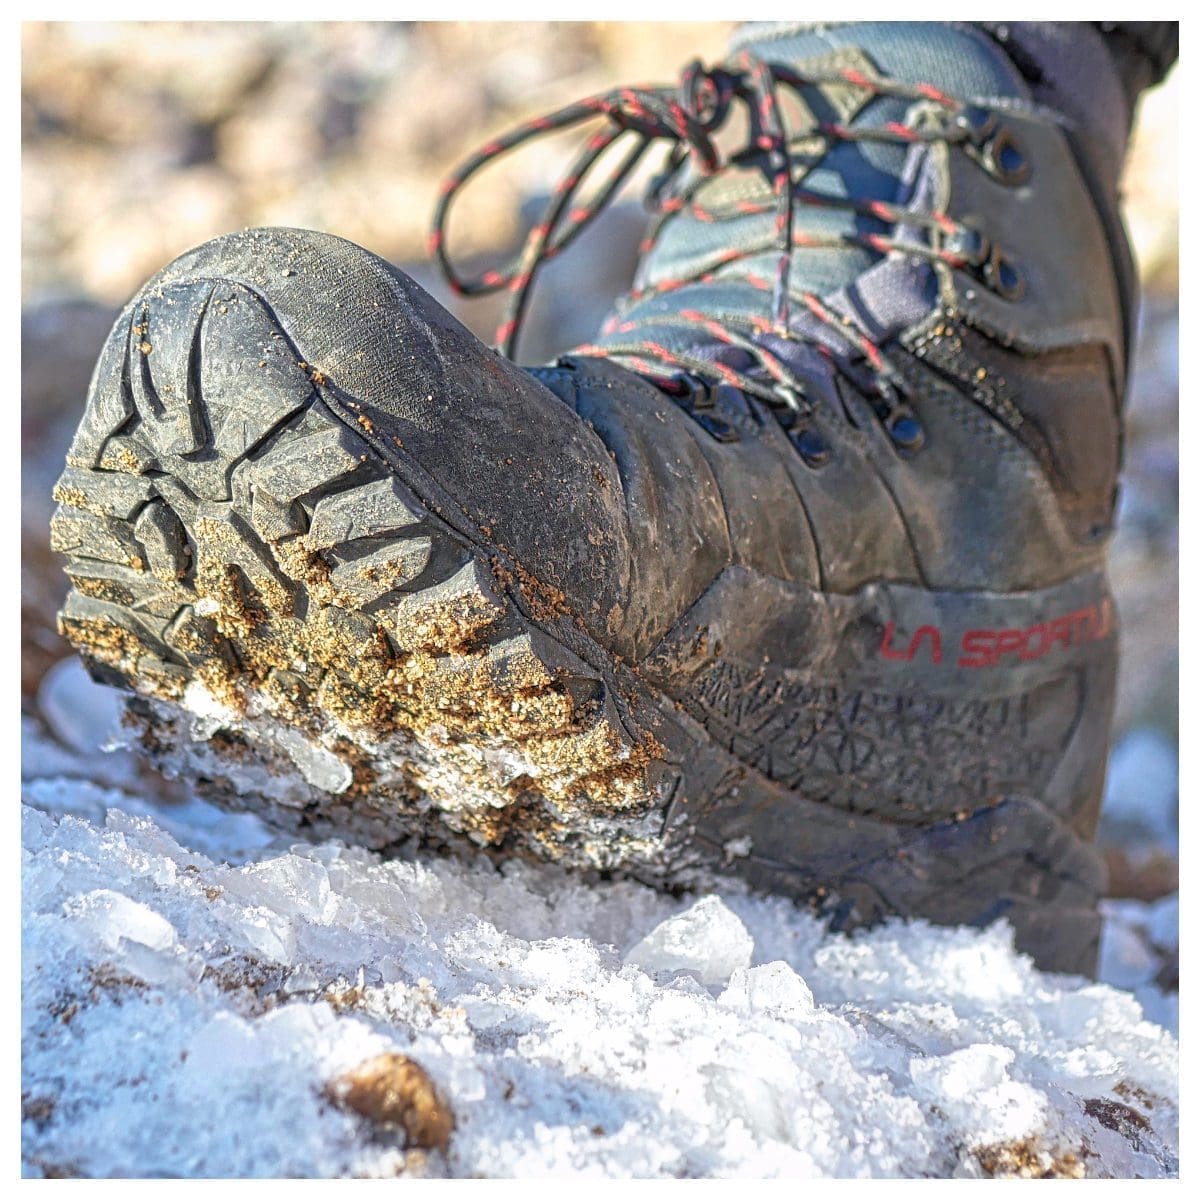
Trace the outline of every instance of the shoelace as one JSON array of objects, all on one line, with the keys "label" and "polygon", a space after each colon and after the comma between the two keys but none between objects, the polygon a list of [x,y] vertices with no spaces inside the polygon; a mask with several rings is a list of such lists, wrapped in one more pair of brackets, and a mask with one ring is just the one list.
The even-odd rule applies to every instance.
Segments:
[{"label": "shoelace", "polygon": [[[775,211],[774,244],[779,254],[773,282],[747,272],[736,279],[771,294],[770,316],[749,318],[745,335],[692,309],[607,326],[605,333],[632,333],[654,323],[691,322],[716,340],[749,352],[758,367],[754,374],[644,338],[577,348],[577,353],[617,356],[647,365],[655,382],[670,385],[652,373],[656,365],[732,385],[773,405],[808,413],[800,380],[755,335],[792,338],[790,281],[792,249],[861,247],[883,256],[894,251],[959,268],[1005,268],[983,235],[940,212],[921,212],[885,201],[831,196],[800,187],[779,100],[781,84],[800,94],[806,88],[848,83],[873,95],[931,102],[947,119],[921,128],[894,122],[872,128],[824,122],[804,134],[820,140],[811,157],[819,160],[836,142],[871,141],[895,144],[961,142],[977,154],[997,129],[994,113],[949,96],[931,84],[909,85],[849,68],[828,72],[801,72],[782,64],[765,62],[743,50],[732,66],[689,64],[678,87],[654,86],[625,87],[590,97],[522,125],[477,150],[444,182],[428,247],[454,292],[467,297],[507,290],[510,295],[495,340],[501,353],[512,359],[538,267],[565,251],[614,197],[657,140],[674,143],[646,201],[660,216],[641,251],[652,251],[667,221],[684,211],[702,222]],[[453,199],[470,178],[491,161],[542,134],[566,129],[603,116],[610,126],[592,136],[555,190],[516,259],[470,280],[456,271],[446,247],[445,227]],[[735,100],[747,105],[750,147],[766,153],[772,180],[771,202],[738,201],[717,211],[672,190],[689,158],[696,166],[698,183],[725,165],[711,136],[725,123]],[[823,326],[833,330],[849,352],[849,361],[818,342],[817,349],[867,394],[882,419],[891,426],[907,414],[899,378],[878,345],[809,290],[798,299]],[[796,205],[843,208],[890,224],[925,231],[929,242],[866,234],[809,235],[793,229]],[[728,250],[695,274],[666,280],[630,295],[637,300],[714,278],[718,268],[763,252],[762,246]],[[575,197],[607,150],[626,135],[632,135],[588,202],[575,203]],[[989,152],[998,162],[1008,147],[989,146]],[[1014,175],[1023,169],[1017,150]]]}]

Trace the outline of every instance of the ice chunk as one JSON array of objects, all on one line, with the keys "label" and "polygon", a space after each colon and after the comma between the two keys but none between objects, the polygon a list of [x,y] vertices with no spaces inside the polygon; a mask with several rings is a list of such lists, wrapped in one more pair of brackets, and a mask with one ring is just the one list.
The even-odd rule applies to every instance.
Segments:
[{"label": "ice chunk", "polygon": [[324,919],[331,899],[328,871],[322,863],[296,854],[287,854],[248,865],[227,879],[225,886],[229,893],[260,904],[267,900],[273,910],[286,916],[301,916],[317,921]]},{"label": "ice chunk", "polygon": [[167,950],[176,944],[176,931],[169,921],[149,907],[118,892],[107,889],[97,889],[79,898],[67,906],[67,915],[75,918],[80,925],[86,926],[105,947],[115,950],[124,939],[145,946],[153,950]]},{"label": "ice chunk", "polygon": [[733,972],[728,986],[719,999],[721,1004],[749,1012],[759,1012],[791,1019],[803,1019],[813,1012],[814,1004],[812,991],[801,977],[784,962],[776,961],[749,969],[739,968]]},{"label": "ice chunk", "polygon": [[717,896],[709,895],[702,898],[685,911],[661,923],[626,954],[625,961],[651,972],[689,970],[705,985],[724,984],[737,969],[749,967],[755,944],[744,924]]},{"label": "ice chunk", "polygon": [[254,1069],[268,1060],[267,1048],[250,1022],[230,1012],[220,1011],[199,1027],[190,1038],[185,1052],[186,1074],[196,1077],[199,1086],[204,1086],[214,1076],[227,1076],[232,1073],[241,1073]]},{"label": "ice chunk", "polygon": [[286,752],[308,783],[315,787],[333,794],[338,794],[346,790],[354,780],[351,767],[334,753],[311,741],[299,731],[288,727],[280,727],[274,734],[275,739]]},{"label": "ice chunk", "polygon": [[909,1067],[913,1081],[950,1099],[961,1100],[981,1091],[997,1087],[1007,1079],[1007,1069],[1016,1057],[1012,1050],[992,1045],[974,1044],[942,1056],[914,1060]]}]

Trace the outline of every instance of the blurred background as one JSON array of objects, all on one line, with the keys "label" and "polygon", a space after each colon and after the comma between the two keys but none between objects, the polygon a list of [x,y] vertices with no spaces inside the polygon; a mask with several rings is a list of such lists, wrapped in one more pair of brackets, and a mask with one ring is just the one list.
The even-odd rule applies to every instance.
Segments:
[{"label": "blurred background", "polygon": [[[425,260],[424,246],[439,182],[470,150],[516,123],[618,83],[671,82],[688,60],[720,58],[731,23],[450,23],[326,24],[25,24],[22,29],[23,239],[22,297],[23,603],[22,711],[28,720],[54,729],[38,696],[48,669],[70,653],[53,626],[66,581],[48,546],[51,489],[82,406],[92,365],[119,307],[159,267],[199,241],[249,225],[280,224],[321,228],[353,240],[403,267],[488,343],[499,311],[492,300],[457,302]],[[1101,833],[1109,858],[1112,896],[1150,901],[1177,889],[1177,640],[1178,88],[1174,74],[1142,103],[1125,174],[1126,211],[1145,288],[1131,389],[1120,519],[1112,556],[1113,582],[1122,621],[1123,649],[1113,754]],[[633,190],[541,276],[519,357],[535,363],[588,338],[631,275],[645,215]],[[469,267],[488,265],[510,250],[567,164],[570,137],[546,139],[501,160],[469,187],[450,230],[450,246]]]}]

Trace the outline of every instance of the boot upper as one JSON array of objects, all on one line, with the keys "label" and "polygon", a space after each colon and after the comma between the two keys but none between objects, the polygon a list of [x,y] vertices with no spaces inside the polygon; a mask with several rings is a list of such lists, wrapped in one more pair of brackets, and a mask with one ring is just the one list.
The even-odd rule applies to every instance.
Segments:
[{"label": "boot upper", "polygon": [[[1032,103],[1014,67],[978,33],[937,26],[916,35],[867,26],[771,35],[751,44],[751,61],[826,79],[792,94],[795,157],[805,193],[838,195],[856,206],[795,205],[787,328],[771,328],[772,296],[761,280],[776,269],[768,150],[746,148],[709,173],[684,172],[634,286],[594,343],[548,367],[524,371],[485,346],[405,275],[347,242],[302,231],[256,230],[186,254],[158,278],[159,287],[193,277],[232,279],[270,299],[276,279],[302,273],[313,286],[289,290],[275,314],[307,364],[344,399],[346,416],[421,484],[429,507],[478,542],[494,544],[603,643],[633,660],[643,658],[729,566],[822,592],[850,593],[878,580],[944,590],[1021,591],[1052,585],[1101,566],[1114,503],[1125,365],[1123,287],[1102,212],[1062,117]],[[854,139],[858,127],[922,131],[911,143]],[[748,346],[787,376],[781,404]],[[892,408],[884,412],[875,378],[884,376]],[[648,343],[664,353],[656,362],[637,350]],[[877,80],[908,87],[899,98]],[[822,128],[851,131],[822,141]]]}]

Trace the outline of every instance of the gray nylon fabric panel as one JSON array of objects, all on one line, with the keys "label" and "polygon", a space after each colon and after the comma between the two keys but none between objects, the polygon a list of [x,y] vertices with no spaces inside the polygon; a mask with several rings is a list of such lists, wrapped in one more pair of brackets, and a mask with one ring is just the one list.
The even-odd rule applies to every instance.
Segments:
[{"label": "gray nylon fabric panel", "polygon": [[831,307],[851,318],[868,337],[881,342],[916,324],[930,310],[937,299],[937,279],[932,267],[926,263],[914,264],[899,258],[891,257],[877,264],[830,298]]},{"label": "gray nylon fabric panel", "polygon": [[[798,67],[817,65],[833,54],[862,50],[883,74],[908,83],[929,82],[956,96],[1029,98],[1025,82],[999,48],[984,34],[966,26],[932,22],[866,22],[805,27],[747,25],[735,32],[732,50],[747,49],[762,59]],[[701,305],[706,313],[717,315],[712,306],[733,303],[730,312],[764,314],[770,301],[765,292],[742,286],[736,301],[727,301],[724,288],[752,273],[771,280],[779,257],[774,247],[774,213],[704,222],[683,214],[667,222],[653,251],[643,261],[637,281],[639,288],[712,269],[723,290],[709,284],[710,299]],[[904,202],[910,191],[911,153],[904,146],[873,143],[838,143],[803,176],[801,187],[835,197]],[[880,256],[858,246],[836,249],[803,247],[792,253],[792,291],[837,296],[880,261]],[[856,302],[870,315],[875,304],[886,305],[867,322],[870,326],[891,327],[902,312],[917,320],[920,303],[930,298],[928,272],[913,262],[908,284],[899,277],[903,267],[885,271],[886,290],[875,280],[860,290]],[[845,209],[821,208],[798,203],[794,215],[795,230],[817,236],[875,234],[904,237],[917,235]],[[697,193],[706,205],[719,207],[721,200],[744,193],[753,174],[763,197],[770,194],[763,161],[753,160],[754,169],[731,168]],[[687,286],[663,296],[620,304],[620,320],[635,322],[697,305]],[[878,127],[903,120],[910,104],[904,100],[883,96],[868,100],[848,122],[851,126]],[[676,349],[696,345],[695,333],[678,338],[659,326],[652,326],[657,341]],[[758,249],[762,251],[724,266],[715,265],[721,252]],[[795,305],[792,326],[805,336],[811,323]],[[599,344],[628,340],[624,334],[597,338]]]},{"label": "gray nylon fabric panel", "polygon": [[[860,330],[873,340],[882,341],[915,324],[931,310],[937,299],[937,280],[932,265],[890,256],[875,264],[827,298],[833,308],[851,318]],[[901,185],[902,201],[914,209],[929,213],[935,206],[935,180],[934,159],[925,146],[914,146],[910,150]],[[916,228],[900,227],[895,235],[898,242],[917,241],[923,236]]]},{"label": "gray nylon fabric panel", "polygon": [[767,61],[798,63],[839,49],[858,48],[866,52],[884,74],[909,83],[929,82],[956,96],[1028,96],[1027,88],[1004,54],[985,36],[965,26],[942,22],[862,22],[788,26],[747,24],[740,27],[731,38],[731,49],[748,49]]}]

